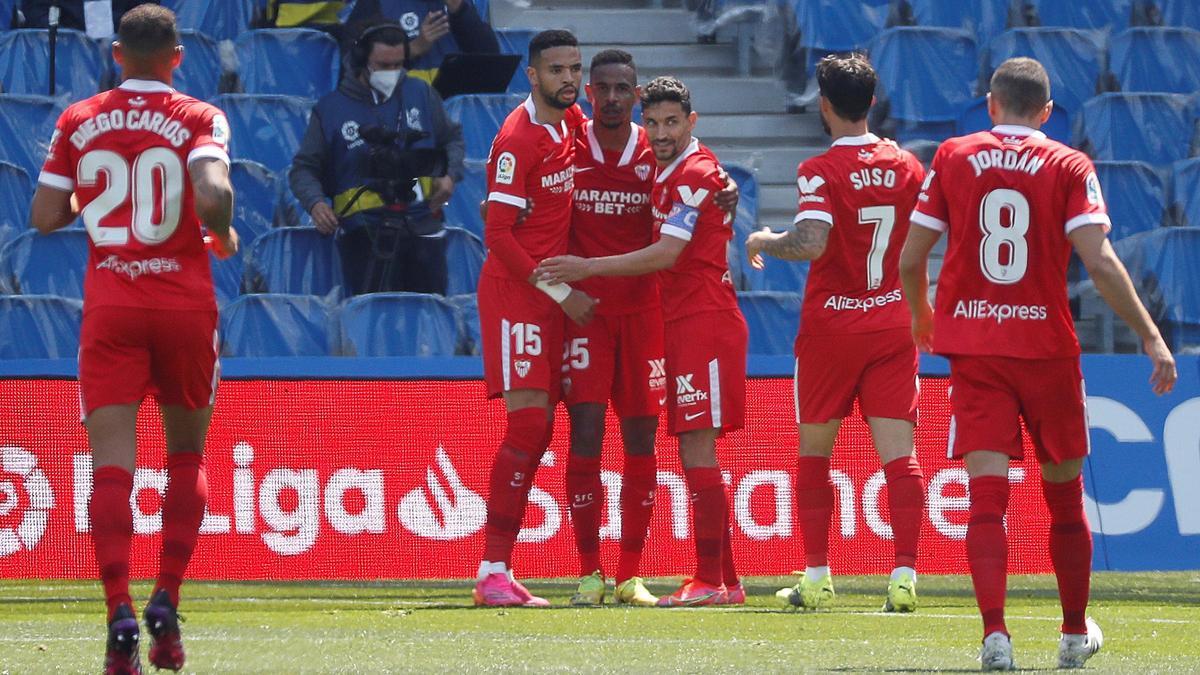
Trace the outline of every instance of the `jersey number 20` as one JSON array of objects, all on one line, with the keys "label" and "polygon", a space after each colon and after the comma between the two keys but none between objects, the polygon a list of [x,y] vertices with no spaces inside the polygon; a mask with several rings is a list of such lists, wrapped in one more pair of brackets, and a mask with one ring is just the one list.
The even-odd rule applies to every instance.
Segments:
[{"label": "jersey number 20", "polygon": [[[122,246],[128,243],[130,230],[137,241],[147,245],[155,245],[166,241],[179,225],[184,186],[184,168],[178,154],[164,147],[146,149],[136,157],[131,168],[123,156],[108,150],[95,150],[82,155],[78,167],[78,185],[86,187],[95,187],[101,173],[106,175],[107,187],[80,211],[89,235],[97,247]],[[132,197],[130,226],[101,226],[101,221]]]}]

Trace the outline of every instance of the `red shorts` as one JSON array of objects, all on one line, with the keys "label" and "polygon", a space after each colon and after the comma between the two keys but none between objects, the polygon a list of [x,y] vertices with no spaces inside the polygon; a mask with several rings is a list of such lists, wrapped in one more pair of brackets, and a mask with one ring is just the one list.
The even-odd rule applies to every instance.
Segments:
[{"label": "red shorts", "polygon": [[1089,454],[1090,443],[1086,414],[1086,397],[1078,357],[1047,359],[1020,359],[1007,357],[951,356],[950,399],[952,414],[949,438],[949,457],[960,458],[972,451],[989,450],[1004,453],[1015,459],[1023,458],[1020,418],[1024,419],[1034,445],[1039,463],[1060,463],[1067,460],[1084,458]]},{"label": "red shorts", "polygon": [[508,391],[524,389],[542,390],[550,394],[552,404],[557,402],[560,391],[561,363],[564,325],[567,319],[562,309],[547,295],[526,282],[484,275],[479,280],[478,301],[485,381],[489,397],[497,397]]},{"label": "red shorts", "polygon": [[102,306],[86,309],[82,320],[79,359],[79,372],[81,412],[84,418],[100,407],[140,402],[148,394],[153,394],[161,405],[175,405],[194,410],[213,405],[220,370],[218,359],[217,312],[205,310],[169,310],[131,307]]},{"label": "red shorts", "polygon": [[874,332],[837,335],[800,335],[796,341],[795,399],[797,423],[820,424],[849,416],[856,397],[859,401],[861,414],[865,417],[893,418],[916,422],[917,414],[919,356],[908,327]]},{"label": "red shorts", "polygon": [[668,433],[675,435],[694,430],[717,428],[723,433],[743,428],[746,393],[746,362],[748,342],[748,328],[740,312],[733,311],[703,312],[665,324],[666,373],[670,388],[667,400]]},{"label": "red shorts", "polygon": [[666,376],[663,352],[663,324],[661,311],[657,308],[648,311],[612,316],[598,316],[585,327],[567,320],[563,359],[563,399],[568,406],[583,403],[605,404],[611,399],[616,413],[620,418],[650,416],[657,417],[666,398]]}]

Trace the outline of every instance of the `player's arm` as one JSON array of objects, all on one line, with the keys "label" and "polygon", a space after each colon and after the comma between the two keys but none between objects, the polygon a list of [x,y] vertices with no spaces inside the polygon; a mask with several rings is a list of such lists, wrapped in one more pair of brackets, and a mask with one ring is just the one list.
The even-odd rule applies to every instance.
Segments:
[{"label": "player's arm", "polygon": [[932,351],[933,325],[933,309],[928,300],[929,281],[928,274],[928,261],[930,253],[942,235],[941,231],[921,226],[910,227],[900,258],[899,269],[903,290],[909,306],[912,318],[912,331],[915,342],[920,349],[927,352]]},{"label": "player's arm", "polygon": [[1103,225],[1093,224],[1078,227],[1069,232],[1068,237],[1084,265],[1097,290],[1114,312],[1139,335],[1143,343],[1143,348],[1153,363],[1153,371],[1150,379],[1154,393],[1161,395],[1171,391],[1177,378],[1175,361],[1161,334],[1138,297],[1127,271],[1112,247],[1106,235]]},{"label": "player's arm", "polygon": [[79,216],[79,206],[74,194],[75,184],[74,180],[76,161],[74,148],[68,141],[74,126],[74,107],[70,107],[59,116],[49,144],[48,152],[38,179],[38,183],[30,209],[30,224],[44,235],[70,225]]},{"label": "player's arm", "polygon": [[189,169],[193,191],[193,202],[196,215],[214,239],[215,251],[219,257],[227,257],[236,253],[239,246],[238,234],[232,227],[233,200],[234,196],[227,162],[217,157],[203,156],[190,162]]},{"label": "player's arm", "polygon": [[539,280],[544,283],[568,283],[596,276],[639,276],[663,270],[672,266],[686,246],[688,241],[665,234],[658,241],[644,248],[624,254],[594,258],[584,258],[568,255],[548,258],[539,265],[537,271]]},{"label": "player's arm", "polygon": [[66,190],[39,183],[33,198],[30,214],[30,224],[42,234],[47,234],[70,225],[78,216],[78,206],[72,190]]},{"label": "player's arm", "polygon": [[750,234],[746,242],[747,255],[752,266],[756,269],[761,269],[765,266],[761,255],[765,254],[784,260],[813,260],[818,258],[825,252],[831,225],[821,220],[805,219],[797,222],[788,231],[776,233],[765,227],[761,230]]}]

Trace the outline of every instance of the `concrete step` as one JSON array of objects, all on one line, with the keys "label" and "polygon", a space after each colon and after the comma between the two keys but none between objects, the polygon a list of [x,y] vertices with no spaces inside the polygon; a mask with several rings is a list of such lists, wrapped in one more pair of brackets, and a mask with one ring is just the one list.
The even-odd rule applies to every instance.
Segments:
[{"label": "concrete step", "polygon": [[[701,114],[745,114],[784,113],[786,109],[786,91],[778,80],[767,78],[716,77],[708,75],[695,75],[681,78],[690,90],[693,108]],[[639,75],[643,83],[665,73],[650,70]]]},{"label": "concrete step", "polygon": [[[714,114],[696,103],[699,114],[696,133],[705,143],[714,147],[718,145],[734,146],[749,149],[760,149],[784,146],[818,146],[824,143],[821,132],[800,116],[781,113],[771,114]],[[755,112],[752,108],[746,112]]]},{"label": "concrete step", "polygon": [[605,49],[614,48],[622,49],[632,54],[639,71],[639,79],[644,82],[650,79],[648,73],[669,74],[680,74],[708,70],[710,74],[732,73],[736,67],[736,54],[732,44],[642,45],[633,45],[614,42],[582,45],[583,56],[586,64],[596,53]]},{"label": "concrete step", "polygon": [[634,11],[627,9],[577,9],[568,7],[561,9],[532,8],[528,9],[510,8],[493,14],[493,25],[498,28],[564,28],[572,31],[582,44],[611,43],[616,39],[626,44],[696,44],[696,37],[692,22],[692,14],[681,9],[641,9]]},{"label": "concrete step", "polygon": [[750,148],[722,145],[719,150],[714,147],[723,162],[736,163],[757,169],[760,183],[787,183],[795,178],[797,165],[802,161],[824,151],[826,146],[808,146],[792,145],[764,148]]},{"label": "concrete step", "polygon": [[786,212],[794,215],[798,196],[795,185],[790,182],[786,184],[759,184],[759,210]]}]

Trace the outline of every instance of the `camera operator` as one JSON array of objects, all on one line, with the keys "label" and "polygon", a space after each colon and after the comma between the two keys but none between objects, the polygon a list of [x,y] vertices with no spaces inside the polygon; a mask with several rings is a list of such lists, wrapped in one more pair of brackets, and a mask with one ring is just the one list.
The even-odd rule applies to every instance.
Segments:
[{"label": "camera operator", "polygon": [[406,32],[397,24],[379,24],[366,28],[355,42],[350,55],[351,68],[336,91],[324,96],[315,107],[289,175],[290,188],[323,234],[336,234],[349,295],[381,291],[405,291],[444,294],[447,282],[444,231],[440,213],[461,177],[464,148],[461,126],[447,118],[441,98],[422,80],[406,76],[403,65],[409,53]]}]

